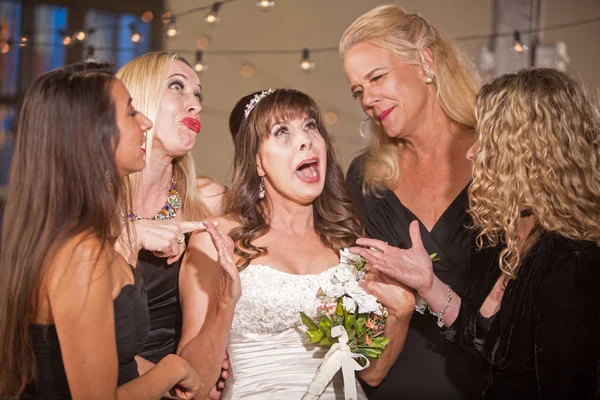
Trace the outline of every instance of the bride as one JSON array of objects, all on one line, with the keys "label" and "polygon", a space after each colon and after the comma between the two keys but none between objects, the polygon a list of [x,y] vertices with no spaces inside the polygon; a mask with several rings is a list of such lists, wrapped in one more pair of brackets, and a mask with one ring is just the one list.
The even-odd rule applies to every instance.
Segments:
[{"label": "bride", "polygon": [[[184,318],[181,346],[196,335],[213,313],[222,272],[219,263],[235,263],[240,273],[242,294],[234,313],[228,348],[231,364],[231,373],[223,394],[223,399],[300,399],[308,387],[327,351],[312,344],[301,329],[300,310],[316,319],[317,307],[316,295],[327,269],[339,264],[339,251],[354,244],[362,230],[344,183],[344,179],[317,105],[310,97],[296,90],[269,90],[243,97],[233,110],[230,122],[235,138],[235,155],[233,183],[228,193],[226,217],[215,218],[220,233],[230,235],[229,245],[215,248],[208,234],[193,234],[182,266],[181,289],[194,295],[181,297],[194,300],[182,305]],[[369,271],[361,285],[387,307],[389,313],[384,334],[392,339],[381,359],[372,361],[371,366],[358,374],[369,384],[376,385],[384,378],[402,349],[414,303],[412,292],[392,281]],[[339,373],[321,395],[322,399],[344,399],[342,379]],[[359,386],[359,398],[367,399]]]}]

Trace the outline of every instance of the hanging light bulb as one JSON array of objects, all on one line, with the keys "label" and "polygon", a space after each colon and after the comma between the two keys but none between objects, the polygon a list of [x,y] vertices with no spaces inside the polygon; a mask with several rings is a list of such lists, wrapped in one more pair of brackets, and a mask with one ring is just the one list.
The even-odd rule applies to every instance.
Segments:
[{"label": "hanging light bulb", "polygon": [[254,68],[249,64],[244,64],[240,69],[240,73],[243,78],[248,78],[252,76],[254,72]]},{"label": "hanging light bulb", "polygon": [[61,42],[64,46],[68,46],[72,44],[73,41],[71,37],[64,31],[59,31],[59,33],[61,37]]},{"label": "hanging light bulb", "polygon": [[171,22],[170,22],[168,27],[166,31],[166,35],[171,38],[177,36],[177,35],[179,32],[175,25],[175,18],[173,15],[171,18]]},{"label": "hanging light bulb", "polygon": [[6,54],[9,52],[12,42],[10,39],[2,42],[0,42],[0,53],[2,54]]},{"label": "hanging light bulb", "polygon": [[161,20],[163,23],[164,24],[169,24],[171,21],[171,14],[168,10],[161,15]]},{"label": "hanging light bulb", "polygon": [[205,19],[207,23],[211,24],[215,24],[219,22],[220,18],[218,14],[222,3],[219,0],[212,5],[211,10],[207,15]]},{"label": "hanging light bulb", "polygon": [[200,36],[196,41],[196,48],[199,50],[205,50],[208,46],[210,42],[210,38],[207,36]]},{"label": "hanging light bulb", "polygon": [[310,59],[310,50],[306,48],[302,50],[302,61],[300,64],[300,68],[305,71],[309,71],[315,67],[315,65]]},{"label": "hanging light bulb", "polygon": [[21,37],[19,45],[21,47],[26,47],[28,45],[29,41],[29,35],[25,33]]},{"label": "hanging light bulb", "polygon": [[196,52],[196,61],[194,67],[195,71],[199,73],[203,72],[203,71],[207,70],[208,66],[207,65],[203,63],[203,51],[199,50],[197,51]]},{"label": "hanging light bulb", "polygon": [[81,31],[77,31],[74,35],[74,38],[78,41],[84,41],[87,36],[86,32],[82,30],[79,30]]},{"label": "hanging light bulb", "polygon": [[338,118],[337,113],[334,111],[330,111],[326,113],[324,119],[326,124],[331,125],[335,124],[337,122]]},{"label": "hanging light bulb", "polygon": [[137,31],[136,26],[134,23],[130,23],[129,26],[129,27],[131,34],[130,39],[132,43],[138,43],[140,42],[142,38],[140,33]]},{"label": "hanging light bulb", "polygon": [[260,9],[266,11],[267,11],[273,8],[275,4],[274,1],[265,0],[261,0],[255,5]]},{"label": "hanging light bulb", "polygon": [[528,46],[521,41],[521,37],[520,32],[521,31],[515,30],[513,34],[513,45],[512,49],[517,53],[521,53],[527,50]]},{"label": "hanging light bulb", "polygon": [[141,16],[141,18],[142,22],[146,23],[150,23],[153,19],[154,16],[152,12],[150,11],[145,11]]}]

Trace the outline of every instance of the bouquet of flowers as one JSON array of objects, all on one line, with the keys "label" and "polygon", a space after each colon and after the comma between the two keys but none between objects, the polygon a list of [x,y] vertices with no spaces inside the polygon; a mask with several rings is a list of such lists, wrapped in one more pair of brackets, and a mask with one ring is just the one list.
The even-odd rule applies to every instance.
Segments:
[{"label": "bouquet of flowers", "polygon": [[367,261],[345,249],[340,251],[340,264],[328,271],[324,283],[318,291],[317,296],[320,302],[318,309],[319,319],[314,321],[301,311],[301,319],[307,330],[306,332],[311,342],[330,348],[323,362],[303,399],[317,399],[338,370],[342,367],[346,399],[357,399],[354,372],[369,367],[369,359],[380,358],[390,339],[382,336],[388,311],[375,298],[358,285],[365,273],[364,266]]}]

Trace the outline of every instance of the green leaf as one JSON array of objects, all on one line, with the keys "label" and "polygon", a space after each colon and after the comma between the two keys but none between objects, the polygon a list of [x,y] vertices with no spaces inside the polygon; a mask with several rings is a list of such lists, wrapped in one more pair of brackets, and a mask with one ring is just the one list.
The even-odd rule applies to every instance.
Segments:
[{"label": "green leaf", "polygon": [[331,338],[331,325],[332,327],[331,321],[327,316],[323,316],[320,321],[319,326],[320,329],[325,333],[328,338]]},{"label": "green leaf", "polygon": [[319,326],[303,312],[300,312],[301,319],[305,326],[310,330],[319,330]]},{"label": "green leaf", "polygon": [[366,319],[365,317],[358,317],[356,321],[356,332],[359,337],[361,335],[368,329],[365,327]]},{"label": "green leaf", "polygon": [[344,312],[343,305],[342,307],[342,302],[340,299],[337,304],[336,311],[336,315],[341,316],[343,316]]},{"label": "green leaf", "polygon": [[440,259],[441,258],[437,257],[437,253],[432,253],[431,255],[430,253],[430,258],[432,261],[433,262],[440,261]]},{"label": "green leaf", "polygon": [[322,339],[319,343],[319,345],[324,346],[330,347],[331,346],[335,343],[335,340],[329,337],[326,336],[322,338]]},{"label": "green leaf", "polygon": [[346,311],[344,311],[344,326],[350,337],[350,332],[354,332],[356,329],[356,315],[354,314],[349,313]]},{"label": "green leaf", "polygon": [[372,344],[370,347],[379,349],[384,350],[390,340],[389,338],[382,337],[378,337],[373,339],[372,340]]},{"label": "green leaf", "polygon": [[368,347],[362,347],[362,346],[357,348],[354,352],[360,354],[362,354],[371,359],[377,359],[381,357],[382,351],[379,349],[372,348]]},{"label": "green leaf", "polygon": [[310,338],[311,342],[316,343],[320,341],[323,337],[324,336],[324,332],[317,328],[316,330],[314,329],[309,329],[307,332],[308,337]]}]

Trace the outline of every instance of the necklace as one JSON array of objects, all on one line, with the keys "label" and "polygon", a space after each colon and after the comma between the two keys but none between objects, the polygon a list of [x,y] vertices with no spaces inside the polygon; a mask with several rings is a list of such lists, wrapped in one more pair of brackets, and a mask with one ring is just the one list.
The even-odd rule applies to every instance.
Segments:
[{"label": "necklace", "polygon": [[164,220],[168,220],[175,217],[177,215],[177,211],[182,208],[182,203],[177,187],[176,182],[172,176],[170,181],[171,185],[169,189],[169,194],[166,201],[164,206],[158,211],[154,217],[150,218],[144,218],[139,216],[132,212],[128,213],[128,220],[131,221],[145,219]]}]

